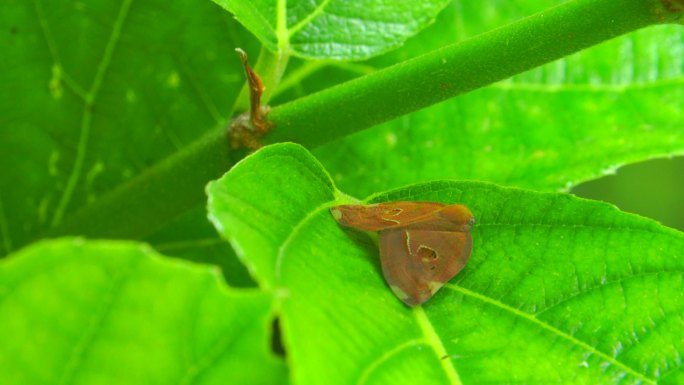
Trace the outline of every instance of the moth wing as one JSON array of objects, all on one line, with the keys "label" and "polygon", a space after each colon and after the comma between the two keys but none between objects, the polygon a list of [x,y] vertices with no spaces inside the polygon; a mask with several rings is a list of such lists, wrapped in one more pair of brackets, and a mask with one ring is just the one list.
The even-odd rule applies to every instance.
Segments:
[{"label": "moth wing", "polygon": [[441,203],[431,202],[392,202],[369,205],[342,205],[331,208],[331,211],[336,220],[342,225],[368,231],[379,231],[390,228],[403,227],[418,222],[429,221],[436,212],[438,212],[447,205]]},{"label": "moth wing", "polygon": [[472,240],[469,232],[418,230],[396,228],[380,231],[380,254],[383,273],[388,284],[394,293],[405,303],[410,306],[415,306],[421,304],[427,300],[438,290],[464,267],[471,254]]}]

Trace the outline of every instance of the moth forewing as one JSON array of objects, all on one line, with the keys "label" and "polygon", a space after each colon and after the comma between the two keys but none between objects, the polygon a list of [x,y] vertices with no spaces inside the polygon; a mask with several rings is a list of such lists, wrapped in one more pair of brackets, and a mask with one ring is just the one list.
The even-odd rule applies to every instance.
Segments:
[{"label": "moth forewing", "polygon": [[449,205],[433,202],[395,202],[370,205],[342,205],[331,209],[334,218],[342,225],[366,231],[380,231],[380,255],[383,274],[388,284],[397,297],[410,306],[421,305],[464,267],[471,253],[472,245],[470,230],[475,219],[469,209],[462,205]]}]

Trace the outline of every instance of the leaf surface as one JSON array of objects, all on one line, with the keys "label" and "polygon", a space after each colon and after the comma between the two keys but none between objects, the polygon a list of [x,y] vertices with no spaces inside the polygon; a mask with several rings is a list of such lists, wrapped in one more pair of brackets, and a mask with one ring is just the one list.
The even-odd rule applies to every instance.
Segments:
[{"label": "leaf surface", "polygon": [[[473,229],[473,254],[466,268],[422,307],[408,308],[398,300],[382,280],[375,241],[363,233],[341,228],[329,213],[329,206],[354,201],[317,180],[325,171],[304,149],[294,144],[268,146],[240,163],[239,174],[232,171],[210,186],[210,213],[221,233],[238,249],[247,250],[243,258],[260,267],[253,272],[282,291],[280,307],[284,338],[296,384],[442,383],[447,384],[514,383],[640,384],[675,383],[682,380],[680,356],[684,347],[681,320],[684,313],[684,235],[650,220],[621,212],[612,206],[559,193],[541,193],[475,182],[437,182],[418,184],[369,197],[368,202],[409,200],[467,204],[478,220]],[[249,186],[258,179],[261,193],[232,196],[226,186]],[[269,186],[268,182],[287,168],[288,182]],[[262,216],[250,216],[253,211],[279,216],[279,221],[265,223]],[[303,204],[300,196],[323,196],[327,187],[327,198]],[[288,216],[272,211],[272,207],[288,207]],[[290,190],[304,184],[315,186],[309,190]],[[272,168],[268,159],[277,160],[282,168]],[[301,210],[293,216],[290,209]]]},{"label": "leaf surface", "polygon": [[[279,248],[291,233],[292,227],[303,220],[312,206],[327,205],[335,198],[332,182],[327,174],[309,153],[296,146],[286,144],[274,146],[274,150],[258,151],[237,164],[224,178],[210,183],[207,187],[209,217],[221,235],[231,243],[237,254],[261,286],[272,288],[275,282],[275,258]],[[253,168],[256,163],[260,165],[257,169]],[[265,188],[272,192],[265,194]]]},{"label": "leaf surface", "polygon": [[[41,237],[52,228],[59,226],[85,207],[101,202],[105,196],[141,174],[154,175],[153,167],[167,158],[182,153],[205,133],[218,130],[231,113],[231,107],[245,81],[240,61],[233,51],[236,46],[255,53],[259,50],[258,42],[222,9],[207,1],[176,1],[142,0],[69,2],[65,0],[35,1],[9,0],[3,3],[0,19],[0,51],[3,57],[0,66],[0,164],[4,165],[0,178],[0,255],[5,255]],[[173,254],[216,262],[224,267],[237,266],[237,261],[225,244],[207,250],[206,243],[198,245],[195,241],[218,237],[200,209],[195,217],[204,221],[191,235],[185,230],[198,222],[192,218],[185,224],[172,224],[150,240],[154,243],[170,244]],[[187,176],[166,190],[171,194],[187,187]],[[135,211],[142,203],[131,200],[125,209]],[[231,283],[247,284],[242,272]],[[189,171],[194,175],[204,173],[207,167]],[[201,186],[193,186],[201,195]],[[238,267],[223,272],[237,271]]]},{"label": "leaf surface", "polygon": [[255,0],[245,1],[213,0],[229,11],[269,49],[274,52],[280,51],[311,59],[325,59],[352,60],[365,59],[390,50],[400,45],[408,38],[414,35],[431,23],[442,8],[448,4],[450,0],[433,0],[417,2],[391,2],[379,0],[346,1],[342,0],[319,0],[315,1],[293,0]]},{"label": "leaf surface", "polygon": [[56,383],[93,384],[121,383],[132,384],[171,383],[223,384],[228,383],[261,384],[279,384],[284,382],[286,373],[284,364],[270,355],[267,340],[270,327],[271,296],[262,292],[227,289],[216,269],[163,258],[148,247],[133,243],[64,239],[38,243],[12,255],[0,265],[0,319],[4,320],[0,333],[0,383],[52,384]]}]

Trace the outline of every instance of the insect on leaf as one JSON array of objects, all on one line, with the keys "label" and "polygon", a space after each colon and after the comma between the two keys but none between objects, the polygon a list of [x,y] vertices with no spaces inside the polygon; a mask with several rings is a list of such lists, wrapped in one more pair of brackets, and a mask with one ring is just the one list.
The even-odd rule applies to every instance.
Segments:
[{"label": "insect on leaf", "polygon": [[340,225],[366,231],[380,231],[380,254],[382,269],[385,279],[396,296],[409,306],[415,306],[424,303],[463,268],[471,254],[472,244],[470,230],[475,220],[469,209],[462,205],[455,204],[451,205],[432,202],[394,202],[371,205],[342,205],[331,208],[331,212]]}]

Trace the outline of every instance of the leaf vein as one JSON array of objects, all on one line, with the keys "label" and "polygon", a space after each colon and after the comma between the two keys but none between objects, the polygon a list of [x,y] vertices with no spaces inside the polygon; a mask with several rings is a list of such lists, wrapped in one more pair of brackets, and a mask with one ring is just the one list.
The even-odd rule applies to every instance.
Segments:
[{"label": "leaf vein", "polygon": [[361,385],[365,384],[369,377],[372,372],[376,370],[379,366],[403,350],[408,348],[422,344],[428,344],[427,341],[421,338],[417,338],[406,341],[396,346],[388,351],[386,351],[371,362],[365,367],[355,385]]},{"label": "leaf vein", "polygon": [[[683,275],[684,271],[673,270],[671,271],[664,271],[641,273],[631,274],[627,276],[604,282],[600,282],[599,284],[590,286],[580,289],[576,292],[566,297],[560,299],[542,310],[535,313],[534,318],[572,300],[584,295],[603,288],[610,285],[616,285],[621,284],[627,280],[648,277],[669,273]],[[626,303],[626,298],[624,298],[622,303]],[[622,290],[623,294],[624,290]]]},{"label": "leaf vein", "polygon": [[54,227],[60,224],[73,195],[75,189],[82,175],[87,151],[92,121],[93,107],[105,73],[111,62],[114,50],[119,40],[122,28],[133,0],[123,0],[106,46],[101,60],[97,68],[93,82],[87,95],[82,117],[76,155],[72,169],[53,217],[51,225]]},{"label": "leaf vein", "polygon": [[508,305],[496,300],[453,284],[446,284],[445,287],[463,294],[467,296],[499,308],[515,316],[515,319],[525,320],[535,324],[557,336],[602,358],[608,362],[620,368],[625,372],[630,374],[642,381],[648,384],[655,385],[656,381],[640,373],[633,368],[622,362],[563,331],[541,320],[530,314],[512,307]]},{"label": "leaf vein", "polygon": [[92,347],[108,315],[112,313],[115,301],[118,297],[126,283],[130,279],[135,268],[144,260],[140,258],[132,258],[128,266],[115,277],[101,302],[101,305],[96,313],[91,318],[90,326],[83,332],[82,337],[73,348],[58,382],[60,384],[66,384],[74,382],[74,378],[84,359],[87,355],[87,351]]},{"label": "leaf vein", "polygon": [[325,0],[319,4],[312,12],[294,26],[288,31],[288,41],[294,35],[313,21],[317,17],[322,14],[326,7],[327,7],[331,0]]},{"label": "leaf vein", "polygon": [[285,252],[291,240],[295,238],[305,223],[311,218],[318,214],[320,211],[338,204],[338,200],[331,200],[326,202],[325,202],[307,213],[292,229],[292,230],[279,248],[275,263],[275,270],[274,275],[276,284],[281,281],[281,277],[282,264]]},{"label": "leaf vein", "polygon": [[[177,384],[182,385],[190,385],[196,383],[201,375],[211,368],[212,364],[216,363],[219,358],[227,352],[230,347],[235,346],[232,344],[242,336],[247,334],[247,330],[254,325],[248,322],[244,322],[238,330],[230,330],[231,334],[219,337],[213,346],[203,356],[196,360],[192,365],[188,367],[184,375],[178,380]],[[197,317],[194,320],[196,324]]]},{"label": "leaf vein", "polygon": [[196,73],[184,59],[180,58],[176,58],[176,61],[179,65],[181,71],[201,101],[203,106],[218,126],[225,124],[225,119],[220,112],[212,98],[200,81],[195,77]]}]

